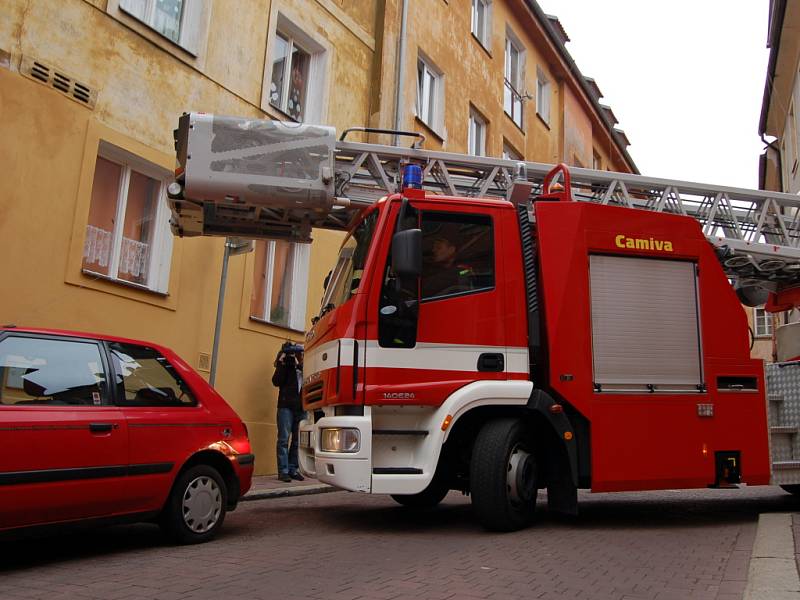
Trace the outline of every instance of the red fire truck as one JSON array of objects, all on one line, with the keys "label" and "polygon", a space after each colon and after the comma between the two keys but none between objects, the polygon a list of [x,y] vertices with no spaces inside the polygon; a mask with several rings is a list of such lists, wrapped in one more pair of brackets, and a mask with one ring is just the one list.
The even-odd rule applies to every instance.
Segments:
[{"label": "red fire truck", "polygon": [[[343,489],[390,495],[402,505],[434,506],[452,489],[469,494],[479,521],[492,530],[515,530],[531,522],[539,490],[546,489],[549,509],[575,514],[579,487],[601,492],[779,483],[800,492],[800,461],[794,457],[794,441],[800,425],[798,386],[790,383],[768,397],[762,361],[750,359],[747,319],[741,303],[785,309],[796,304],[799,285],[798,198],[787,194],[704,185],[621,174],[426,151],[416,141],[410,149],[346,141],[326,127],[193,114],[182,116],[175,138],[180,168],[170,190],[174,232],[179,235],[221,235],[309,241],[314,226],[348,231],[327,284],[321,309],[307,334],[303,397],[309,418],[300,425],[302,471]],[[788,362],[777,376],[794,375],[800,364]]]}]

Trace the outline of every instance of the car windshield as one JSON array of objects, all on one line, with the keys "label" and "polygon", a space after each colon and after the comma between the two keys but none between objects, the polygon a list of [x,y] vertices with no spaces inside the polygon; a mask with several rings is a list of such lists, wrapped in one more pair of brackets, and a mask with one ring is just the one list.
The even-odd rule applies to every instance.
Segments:
[{"label": "car windshield", "polygon": [[340,251],[337,262],[330,277],[322,303],[322,313],[342,304],[351,298],[358,290],[378,215],[377,210],[370,213],[345,240]]}]

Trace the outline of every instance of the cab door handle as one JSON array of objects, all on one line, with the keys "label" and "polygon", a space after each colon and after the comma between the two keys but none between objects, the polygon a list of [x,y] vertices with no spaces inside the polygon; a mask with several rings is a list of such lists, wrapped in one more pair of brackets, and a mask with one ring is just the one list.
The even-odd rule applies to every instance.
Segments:
[{"label": "cab door handle", "polygon": [[111,423],[89,423],[89,429],[91,433],[107,433],[113,431],[111,430],[117,426]]}]

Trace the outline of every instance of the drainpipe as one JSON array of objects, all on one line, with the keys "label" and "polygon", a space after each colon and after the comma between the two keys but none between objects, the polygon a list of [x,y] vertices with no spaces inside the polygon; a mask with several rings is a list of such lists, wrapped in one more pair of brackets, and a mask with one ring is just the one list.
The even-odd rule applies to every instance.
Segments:
[{"label": "drainpipe", "polygon": [[[398,51],[399,57],[399,61],[397,73],[395,101],[395,130],[401,130],[403,118],[402,103],[402,94],[405,66],[405,58],[406,38],[408,11],[408,0],[402,0],[402,12]],[[399,146],[399,137],[396,133],[393,137],[393,145]]]}]

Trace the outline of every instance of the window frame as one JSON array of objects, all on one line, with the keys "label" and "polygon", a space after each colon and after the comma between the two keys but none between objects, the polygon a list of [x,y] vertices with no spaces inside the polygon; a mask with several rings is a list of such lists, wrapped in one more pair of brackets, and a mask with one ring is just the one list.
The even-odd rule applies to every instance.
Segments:
[{"label": "window frame", "polygon": [[[415,115],[419,120],[440,137],[444,121],[444,76],[442,71],[420,51],[417,58],[417,65]],[[429,99],[431,104],[427,120],[423,110],[424,103],[423,99]],[[427,86],[428,81],[432,81],[433,91]],[[422,77],[420,77],[420,69],[422,69]],[[430,74],[430,80],[425,76]]]},{"label": "window frame", "polygon": [[[292,253],[292,291],[290,303],[288,324],[283,324],[270,320],[269,316],[272,309],[271,302],[271,296],[275,266],[275,256],[276,240],[258,240],[266,243],[265,256],[264,286],[263,290],[264,298],[261,308],[261,316],[252,314],[252,301],[249,309],[250,319],[273,326],[300,332],[305,331],[305,326],[307,307],[307,293],[310,270],[310,244],[305,244],[287,241]],[[253,290],[257,289],[255,285],[255,279],[257,275],[261,275],[257,270],[258,265],[254,263],[253,278]],[[303,283],[297,285],[298,280]]]},{"label": "window frame", "polygon": [[[475,156],[486,156],[486,146],[488,134],[488,121],[471,105],[469,111],[467,150],[468,154]],[[473,153],[473,147],[477,141],[480,153]],[[479,138],[475,137],[478,132],[482,133]]]},{"label": "window frame", "polygon": [[[103,343],[97,339],[73,336],[46,334],[42,333],[7,330],[0,332],[0,344],[10,338],[21,338],[55,342],[87,343],[96,347],[101,361],[105,376],[102,382],[98,382],[101,390],[101,405],[75,404],[64,405],[36,404],[21,405],[17,404],[5,404],[0,399],[0,410],[61,410],[73,411],[78,409],[93,410],[116,408],[111,376],[112,368]],[[0,366],[0,385],[3,384],[3,367]]]},{"label": "window frame", "polygon": [[[756,339],[771,339],[773,335],[773,325],[771,313],[769,313],[762,307],[753,307],[753,337]],[[763,323],[764,332],[759,333],[759,323]]]},{"label": "window frame", "polygon": [[[261,109],[267,112],[277,112],[294,122],[298,122],[287,113],[284,108],[278,107],[270,102],[270,87],[272,79],[272,69],[279,36],[289,41],[309,55],[309,66],[306,87],[303,122],[310,123],[326,121],[327,104],[329,95],[327,89],[330,48],[307,33],[306,30],[282,12],[276,11],[269,20],[275,23],[270,30],[269,41],[262,80]],[[285,107],[288,97],[283,95],[281,104]],[[290,77],[285,77],[284,87],[288,87]]]},{"label": "window frame", "polygon": [[[491,41],[491,32],[492,0],[472,0],[471,4],[470,23],[470,30],[473,37],[485,50],[490,51]],[[476,31],[479,26],[478,15],[479,7],[483,7],[483,24],[482,31]]]},{"label": "window frame", "polygon": [[[526,52],[525,47],[511,29],[507,27],[504,54],[504,76],[503,107],[505,113],[521,130],[524,126],[524,95],[521,91],[525,80],[525,72]],[[514,67],[512,57],[512,50],[516,52],[516,76],[514,72]],[[510,98],[510,105],[506,106],[506,97]],[[518,113],[514,108],[519,107]]]},{"label": "window frame", "polygon": [[550,126],[551,110],[551,97],[552,93],[550,80],[541,68],[537,66],[536,93],[536,113],[546,125]]},{"label": "window frame", "polygon": [[[170,209],[167,205],[167,188],[171,175],[168,171],[104,140],[100,140],[95,161],[95,170],[97,158],[102,158],[121,167],[121,172],[116,201],[114,228],[112,232],[112,242],[108,273],[100,273],[84,266],[81,259],[81,272],[87,275],[94,276],[120,284],[162,294],[168,294],[173,248],[173,242],[169,224]],[[154,227],[152,245],[147,267],[147,283],[143,284],[119,278],[119,266],[130,185],[131,171],[135,171],[145,176],[160,182],[153,221]],[[84,227],[84,245],[86,241],[87,229],[91,224],[87,221]],[[94,189],[94,170],[90,191]],[[92,201],[90,197],[90,210]]]}]

